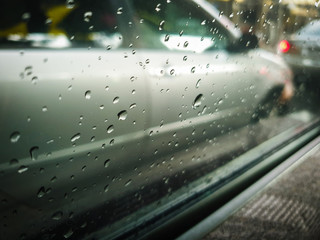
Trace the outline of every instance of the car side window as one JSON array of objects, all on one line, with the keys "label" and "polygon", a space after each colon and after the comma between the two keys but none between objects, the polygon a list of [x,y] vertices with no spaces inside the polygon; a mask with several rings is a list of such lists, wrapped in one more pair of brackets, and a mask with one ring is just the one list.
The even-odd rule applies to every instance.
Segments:
[{"label": "car side window", "polygon": [[183,51],[202,52],[207,50],[220,49],[225,49],[230,40],[229,33],[214,19],[207,17],[207,13],[198,8],[196,4],[190,2],[178,1],[151,1],[135,0],[133,3],[137,20],[140,26],[142,46],[145,48],[160,49],[166,49]]},{"label": "car side window", "polygon": [[7,47],[21,45],[22,47],[53,48],[86,47],[102,47],[110,49],[120,48],[124,43],[123,36],[119,29],[119,21],[120,15],[112,6],[111,1],[93,1],[83,0],[71,3],[71,5],[61,1],[51,2],[43,2],[39,6],[35,0],[35,3],[28,2],[21,4],[22,17],[7,17],[8,13],[4,13],[3,19],[7,19],[11,23],[4,26],[0,26],[0,37],[2,46]]},{"label": "car side window", "polygon": [[117,12],[113,9],[109,1],[81,1],[76,9],[66,16],[63,20],[58,26],[65,31],[69,38],[71,38],[75,46],[84,44],[91,43],[93,47],[97,47],[116,48],[120,47],[123,41],[123,37],[119,31],[118,20]]}]

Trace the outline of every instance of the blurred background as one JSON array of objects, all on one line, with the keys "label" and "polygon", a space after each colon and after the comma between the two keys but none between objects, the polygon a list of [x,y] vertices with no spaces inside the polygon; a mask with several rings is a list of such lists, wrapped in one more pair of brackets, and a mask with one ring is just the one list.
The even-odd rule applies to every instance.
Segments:
[{"label": "blurred background", "polygon": [[252,0],[207,0],[210,2],[223,12],[223,14],[227,16],[236,24],[242,24],[251,25],[260,40],[261,47],[264,47],[277,50],[274,48],[281,38],[294,32],[313,20],[319,18],[319,10],[318,6],[320,2],[319,0],[264,0],[260,1]]}]

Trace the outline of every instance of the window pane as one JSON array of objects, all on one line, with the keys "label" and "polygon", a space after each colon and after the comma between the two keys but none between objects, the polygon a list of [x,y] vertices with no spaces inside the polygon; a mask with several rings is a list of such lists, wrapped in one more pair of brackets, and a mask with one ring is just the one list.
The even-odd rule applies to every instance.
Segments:
[{"label": "window pane", "polygon": [[[318,124],[319,118],[319,38],[317,34],[319,13],[316,4],[305,1],[301,3],[258,1],[147,0],[28,0],[13,0],[3,3],[0,9],[0,142],[1,149],[0,170],[1,230],[5,239],[37,239],[126,238],[137,233],[139,237],[193,206],[233,180],[277,153]],[[311,30],[315,36],[303,33]]]},{"label": "window pane", "polygon": [[210,49],[219,49],[226,48],[227,44],[231,41],[231,36],[216,20],[208,15],[208,13],[201,9],[194,3],[179,1],[175,1],[169,2],[165,1],[161,1],[156,4],[155,2],[151,1],[146,2],[141,0],[133,1],[133,6],[135,10],[135,18],[140,21],[139,27],[142,35],[143,47],[156,49],[163,48],[173,50],[202,52],[202,51]]}]

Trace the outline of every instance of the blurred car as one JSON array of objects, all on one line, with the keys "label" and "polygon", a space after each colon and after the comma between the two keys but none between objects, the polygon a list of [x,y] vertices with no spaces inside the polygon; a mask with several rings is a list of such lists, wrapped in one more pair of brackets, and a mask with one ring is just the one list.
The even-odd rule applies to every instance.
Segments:
[{"label": "blurred car", "polygon": [[[164,173],[148,174],[147,181],[135,171],[150,167],[154,158],[170,154],[249,123],[267,115],[279,99],[286,101],[291,98],[285,92],[292,91],[291,72],[283,60],[279,57],[242,41],[240,32],[231,22],[205,1],[122,1],[78,1],[68,5],[63,1],[51,3],[43,1],[41,7],[30,6],[31,2],[25,1],[20,2],[21,7],[24,21],[11,15],[11,11],[4,12],[0,17],[7,18],[7,27],[1,28],[0,59],[0,113],[1,177],[0,190],[19,211],[26,213],[17,221],[13,221],[16,226],[4,234],[9,238],[15,238],[17,234],[22,232],[28,236],[48,230],[53,229],[56,224],[52,219],[62,222],[68,218],[66,212],[78,216],[126,194],[145,187],[156,179],[162,179]],[[124,215],[110,212],[105,225]],[[42,209],[38,211],[24,212],[24,204],[30,209]],[[33,219],[32,223],[26,225],[27,219]]]},{"label": "blurred car", "polygon": [[284,58],[286,62],[290,65],[295,75],[295,81],[298,83],[302,83],[319,76],[320,70],[320,20],[314,20],[309,23],[296,32],[290,35],[286,38],[280,41],[278,45],[278,54]]}]

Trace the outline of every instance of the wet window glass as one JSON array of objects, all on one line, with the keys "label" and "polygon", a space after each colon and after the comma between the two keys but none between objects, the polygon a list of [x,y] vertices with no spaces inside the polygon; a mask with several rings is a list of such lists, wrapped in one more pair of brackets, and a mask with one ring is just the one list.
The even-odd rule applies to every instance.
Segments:
[{"label": "wet window glass", "polygon": [[[233,36],[225,30],[225,28],[214,18],[207,13],[204,9],[200,9],[196,3],[192,3],[180,1],[174,1],[169,3],[166,1],[161,1],[155,5],[155,2],[146,2],[141,0],[139,1],[133,1],[134,8],[136,12],[136,20],[140,22],[140,29],[144,48],[164,48],[172,50],[177,50],[201,52],[208,49],[218,49],[225,48],[231,40]],[[181,9],[181,5],[185,6]]]},{"label": "wet window glass", "polygon": [[[0,16],[0,199],[1,236],[5,239],[140,239],[168,224],[174,217],[181,216],[208,197],[218,200],[212,205],[219,206],[225,201],[214,197],[232,180],[246,178],[246,174],[261,163],[270,168],[277,164],[267,162],[269,158],[292,153],[291,147],[296,140],[305,143],[318,134],[319,118],[319,32],[319,7],[316,1],[178,0],[13,0],[1,3]],[[228,194],[236,194],[238,189],[233,189]]]},{"label": "wet window glass", "polygon": [[[10,46],[15,47],[19,46],[26,47],[55,48],[78,47],[99,47],[118,48],[124,43],[123,36],[118,27],[120,15],[118,11],[112,8],[110,2],[94,1],[81,1],[77,2],[71,1],[67,3],[64,1],[52,1],[54,2],[42,1],[25,2],[16,1],[19,6],[18,12],[13,17],[11,13],[6,11],[6,7],[12,7],[12,3],[5,3],[2,9],[2,15],[6,24],[2,24],[1,29],[0,36],[3,42],[3,46]],[[92,10],[95,10],[93,14]]]}]

